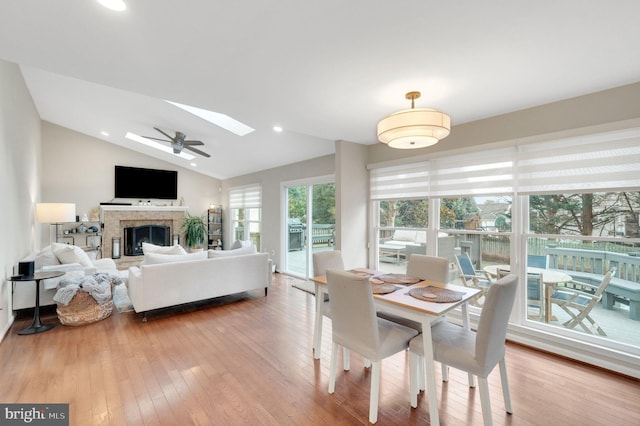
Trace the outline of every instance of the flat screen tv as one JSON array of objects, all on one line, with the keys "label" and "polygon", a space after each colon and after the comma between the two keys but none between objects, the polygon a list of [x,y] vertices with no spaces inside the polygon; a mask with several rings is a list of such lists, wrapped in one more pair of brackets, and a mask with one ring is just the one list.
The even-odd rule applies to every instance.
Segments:
[{"label": "flat screen tv", "polygon": [[152,169],[121,166],[115,165],[115,198],[157,199],[169,199],[173,200],[177,199],[177,171]]}]

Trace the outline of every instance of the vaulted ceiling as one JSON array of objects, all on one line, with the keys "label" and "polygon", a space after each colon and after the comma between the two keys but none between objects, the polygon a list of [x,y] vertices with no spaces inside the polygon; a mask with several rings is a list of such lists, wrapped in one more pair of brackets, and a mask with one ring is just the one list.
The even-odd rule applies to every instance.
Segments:
[{"label": "vaulted ceiling", "polygon": [[[517,2],[506,0],[473,1],[383,0],[264,1],[227,2],[208,0],[127,0],[127,11],[113,13],[95,1],[7,0],[0,7],[0,58],[20,65],[41,119],[222,179],[333,153],[335,139],[364,144],[376,144],[376,123],[387,114],[410,107],[403,94],[413,89],[423,92],[416,107],[435,107],[451,115],[453,125],[640,81],[640,4],[635,0],[607,2],[588,0]],[[211,158],[197,157],[191,161],[125,139],[125,133],[162,137],[153,126],[170,133],[179,131],[206,144],[199,148],[211,154]],[[240,137],[170,104],[165,99],[231,116],[256,130]],[[283,126],[283,132],[273,132],[273,125]]]}]

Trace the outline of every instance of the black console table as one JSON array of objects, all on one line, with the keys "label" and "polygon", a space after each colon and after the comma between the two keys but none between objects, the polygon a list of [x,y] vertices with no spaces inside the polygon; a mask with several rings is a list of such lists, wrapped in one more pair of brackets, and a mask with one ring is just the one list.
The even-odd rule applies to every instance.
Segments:
[{"label": "black console table", "polygon": [[46,331],[54,327],[54,324],[45,324],[41,322],[40,315],[40,295],[39,297],[40,283],[42,280],[59,277],[66,273],[62,271],[49,271],[45,272],[37,272],[33,275],[21,275],[13,276],[9,279],[13,282],[22,282],[35,281],[36,284],[34,316],[33,320],[30,326],[17,332],[20,335],[25,335],[34,334]]}]

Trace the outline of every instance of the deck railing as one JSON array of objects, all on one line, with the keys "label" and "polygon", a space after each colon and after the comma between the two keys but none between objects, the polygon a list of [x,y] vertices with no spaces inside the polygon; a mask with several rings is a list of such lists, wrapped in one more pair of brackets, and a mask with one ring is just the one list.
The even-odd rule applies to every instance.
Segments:
[{"label": "deck railing", "polygon": [[640,256],[612,252],[593,250],[565,248],[561,248],[548,246],[549,262],[549,267],[554,268],[603,275],[613,267],[616,267],[616,277],[625,280],[640,283]]}]

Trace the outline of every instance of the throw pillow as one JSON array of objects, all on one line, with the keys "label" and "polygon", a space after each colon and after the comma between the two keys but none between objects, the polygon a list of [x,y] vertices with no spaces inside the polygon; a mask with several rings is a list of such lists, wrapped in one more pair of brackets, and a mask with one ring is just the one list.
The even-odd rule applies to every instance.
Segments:
[{"label": "throw pillow", "polygon": [[47,246],[38,252],[34,260],[35,264],[35,269],[37,270],[42,269],[43,266],[52,265],[60,265],[60,262],[54,254],[52,250],[51,246]]},{"label": "throw pillow", "polygon": [[155,253],[149,253],[144,255],[144,265],[149,265],[169,263],[186,261],[199,260],[203,260],[208,258],[206,250],[199,252],[189,253],[182,255],[167,254]]},{"label": "throw pillow", "polygon": [[393,236],[393,240],[399,241],[403,241],[414,242],[416,239],[416,231],[406,230],[395,230]]},{"label": "throw pillow", "polygon": [[230,250],[208,250],[208,257],[211,258],[229,257],[247,254],[253,254],[257,252],[255,245],[248,246]]},{"label": "throw pillow", "polygon": [[253,244],[254,243],[250,240],[235,240],[231,247],[230,248],[231,250],[236,249],[238,249],[244,247],[252,246]]},{"label": "throw pillow", "polygon": [[89,257],[86,252],[79,247],[74,245],[65,244],[59,243],[51,243],[53,253],[58,260],[63,264],[74,263],[78,263],[85,267],[92,267],[93,265]]},{"label": "throw pillow", "polygon": [[143,242],[142,244],[143,254],[153,253],[164,254],[183,255],[187,254],[186,250],[179,245],[169,246],[161,246],[149,243]]}]

